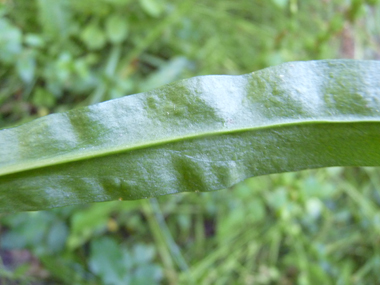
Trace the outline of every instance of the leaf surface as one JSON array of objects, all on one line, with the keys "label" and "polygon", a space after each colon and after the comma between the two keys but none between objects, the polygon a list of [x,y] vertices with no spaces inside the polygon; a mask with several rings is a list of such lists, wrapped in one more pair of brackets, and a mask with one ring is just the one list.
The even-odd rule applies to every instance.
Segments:
[{"label": "leaf surface", "polygon": [[380,61],[329,60],[288,63],[240,76],[202,76],[179,81],[149,92],[132,95],[64,113],[49,115],[15,128],[0,130],[0,211],[38,210],[74,204],[121,199],[125,200],[138,199],[180,192],[207,191],[229,187],[249,177],[267,174],[330,166],[380,166]]}]

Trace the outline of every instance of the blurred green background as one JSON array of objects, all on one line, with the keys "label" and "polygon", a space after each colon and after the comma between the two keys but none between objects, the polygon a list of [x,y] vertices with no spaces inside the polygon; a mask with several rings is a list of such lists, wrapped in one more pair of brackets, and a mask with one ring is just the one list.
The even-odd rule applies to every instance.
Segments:
[{"label": "blurred green background", "polygon": [[[146,200],[102,203],[62,208],[46,211],[0,215],[0,284],[333,284],[380,284],[380,170],[375,168],[329,168],[253,178],[230,189],[209,193],[181,194]],[[374,0],[218,0],[138,0],[0,0],[0,129],[15,126],[41,116],[148,90],[179,79],[206,74],[242,74],[289,61],[333,58],[380,59],[380,1]]]}]

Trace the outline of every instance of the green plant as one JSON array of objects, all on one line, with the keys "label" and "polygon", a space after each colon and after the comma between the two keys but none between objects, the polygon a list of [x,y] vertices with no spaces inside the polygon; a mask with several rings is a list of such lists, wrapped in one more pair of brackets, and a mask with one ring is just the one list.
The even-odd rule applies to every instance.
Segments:
[{"label": "green plant", "polygon": [[13,129],[7,129],[0,132],[1,150],[1,169],[0,188],[3,198],[0,202],[3,211],[34,210],[95,201],[139,199],[186,191],[210,191],[232,186],[238,182],[251,176],[329,166],[376,166],[380,163],[379,140],[380,78],[380,64],[375,61],[332,60],[289,63],[241,76],[209,76],[183,80],[156,90],[60,114],[52,115]]},{"label": "green plant", "polygon": [[[0,214],[0,284],[113,284],[138,283],[139,272],[160,272],[152,284],[376,284],[379,279],[379,245],[380,177],[379,168],[327,168],[255,177],[226,190],[203,193],[184,193],[134,201],[100,203],[51,209],[46,211]],[[153,89],[178,79],[207,74],[242,74],[290,61],[335,58],[379,59],[380,11],[379,1],[245,0],[234,1],[152,0],[139,1],[121,0],[61,0],[55,1],[33,0],[2,0],[0,6],[0,129],[11,127],[51,113],[57,113],[92,103]],[[111,23],[121,23],[120,43],[110,38]],[[116,260],[123,260],[123,271],[120,264],[99,270],[94,261],[114,265]],[[146,252],[152,259],[141,262],[138,252]],[[104,245],[118,246],[118,250],[104,251]],[[93,43],[87,39],[89,31],[94,34]],[[103,45],[93,48],[95,42]]]}]

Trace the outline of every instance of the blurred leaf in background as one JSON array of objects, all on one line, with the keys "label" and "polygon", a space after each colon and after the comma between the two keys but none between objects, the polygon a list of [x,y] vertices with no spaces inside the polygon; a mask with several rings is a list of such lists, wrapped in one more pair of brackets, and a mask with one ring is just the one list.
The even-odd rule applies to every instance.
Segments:
[{"label": "blurred leaf in background", "polygon": [[[282,284],[376,284],[380,278],[378,270],[380,263],[379,235],[380,227],[379,169],[361,168],[331,168],[253,178],[228,190],[212,193],[174,195],[151,200],[103,203],[38,212],[1,215],[0,283],[10,284]],[[333,58],[380,59],[380,3],[376,0],[332,0],[318,1],[276,0],[202,1],[132,0],[1,0],[0,5],[0,128],[11,127],[41,116],[148,90],[179,79],[206,74],[242,74],[288,61]]]}]

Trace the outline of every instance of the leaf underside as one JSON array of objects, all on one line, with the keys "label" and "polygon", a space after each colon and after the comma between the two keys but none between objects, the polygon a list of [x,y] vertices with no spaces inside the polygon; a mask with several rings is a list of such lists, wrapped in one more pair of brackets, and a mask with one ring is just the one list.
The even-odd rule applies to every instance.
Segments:
[{"label": "leaf underside", "polygon": [[7,212],[44,209],[76,204],[120,199],[125,200],[138,199],[180,192],[209,191],[229,187],[249,177],[268,174],[331,166],[380,166],[380,61],[327,60],[289,63],[240,76],[202,76],[179,81],[149,92],[132,95],[64,113],[49,115],[15,128],[0,130],[0,211]]}]

